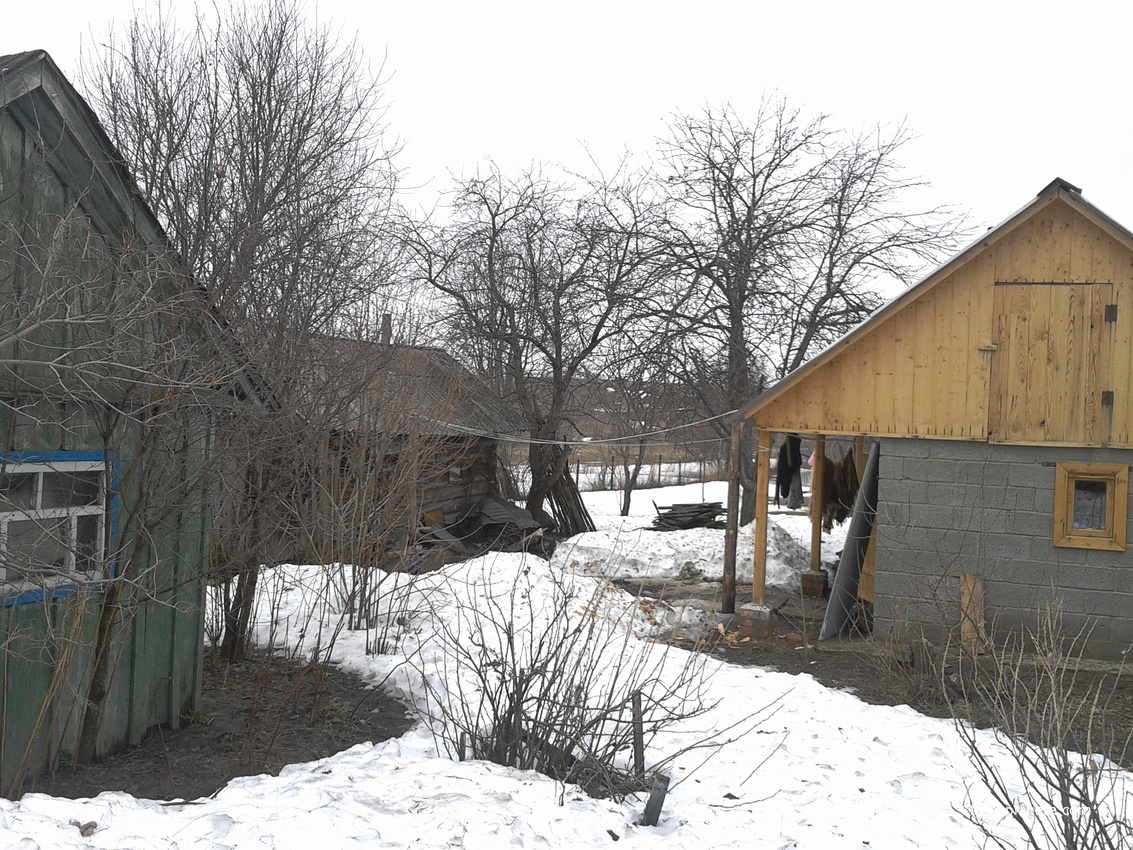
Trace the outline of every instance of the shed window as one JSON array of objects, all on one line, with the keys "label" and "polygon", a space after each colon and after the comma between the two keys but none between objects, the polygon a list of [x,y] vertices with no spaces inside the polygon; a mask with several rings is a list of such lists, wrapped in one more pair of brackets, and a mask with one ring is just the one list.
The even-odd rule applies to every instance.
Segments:
[{"label": "shed window", "polygon": [[73,590],[78,584],[95,582],[104,578],[105,544],[109,524],[113,521],[112,502],[108,502],[110,469],[103,454],[60,452],[40,455],[27,454],[0,456],[0,592],[6,596],[4,603],[31,601]]},{"label": "shed window", "polygon": [[1054,546],[1117,550],[1124,550],[1126,542],[1128,484],[1128,466],[1123,464],[1089,463],[1058,463],[1056,480]]}]

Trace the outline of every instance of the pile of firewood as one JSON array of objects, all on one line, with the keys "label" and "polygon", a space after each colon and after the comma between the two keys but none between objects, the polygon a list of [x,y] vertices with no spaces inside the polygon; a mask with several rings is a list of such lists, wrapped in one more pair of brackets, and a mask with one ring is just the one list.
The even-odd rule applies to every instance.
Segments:
[{"label": "pile of firewood", "polygon": [[663,509],[654,504],[658,514],[652,524],[652,530],[667,531],[704,527],[711,528],[724,528],[726,523],[716,518],[726,512],[721,502],[694,504],[676,504]]}]

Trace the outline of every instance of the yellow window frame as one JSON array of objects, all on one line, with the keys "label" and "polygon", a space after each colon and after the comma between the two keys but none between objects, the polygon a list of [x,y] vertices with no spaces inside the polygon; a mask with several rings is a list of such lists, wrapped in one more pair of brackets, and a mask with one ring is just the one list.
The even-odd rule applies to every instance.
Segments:
[{"label": "yellow window frame", "polygon": [[[1121,551],[1126,550],[1126,539],[1129,466],[1124,464],[1084,462],[1059,462],[1057,466],[1055,494],[1054,546]],[[1074,528],[1076,486],[1078,482],[1103,482],[1106,488],[1104,529]]]}]

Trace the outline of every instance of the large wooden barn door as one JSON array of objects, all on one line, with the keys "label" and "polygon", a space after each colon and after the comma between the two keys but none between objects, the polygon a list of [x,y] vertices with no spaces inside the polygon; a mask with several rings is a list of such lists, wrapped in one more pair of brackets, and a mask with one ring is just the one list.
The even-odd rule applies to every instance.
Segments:
[{"label": "large wooden barn door", "polygon": [[989,438],[994,442],[1059,442],[1102,445],[1108,442],[1113,400],[1109,378],[1115,311],[1111,284],[1043,283],[996,283],[994,296],[996,350],[992,357],[989,414]]}]

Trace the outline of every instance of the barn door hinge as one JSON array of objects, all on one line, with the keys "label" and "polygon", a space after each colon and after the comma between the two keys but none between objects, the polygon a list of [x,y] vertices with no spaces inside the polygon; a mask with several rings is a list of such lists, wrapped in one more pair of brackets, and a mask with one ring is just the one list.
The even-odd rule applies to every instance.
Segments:
[{"label": "barn door hinge", "polygon": [[1104,311],[1104,321],[1108,323],[1113,323],[1117,321],[1117,314],[1118,304],[1106,304]]},{"label": "barn door hinge", "polygon": [[1101,403],[1103,407],[1113,408],[1114,404],[1114,391],[1101,391]]}]

